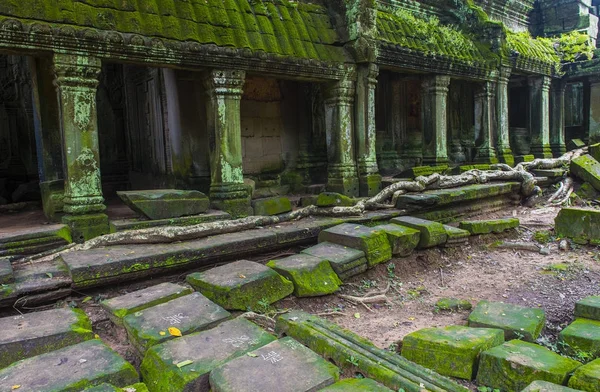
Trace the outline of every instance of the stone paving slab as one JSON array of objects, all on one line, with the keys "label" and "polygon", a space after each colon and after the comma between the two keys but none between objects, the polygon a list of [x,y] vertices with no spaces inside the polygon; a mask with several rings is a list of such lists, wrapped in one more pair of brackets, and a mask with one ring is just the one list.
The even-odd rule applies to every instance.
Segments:
[{"label": "stone paving slab", "polygon": [[174,299],[186,295],[190,294],[194,291],[188,287],[183,286],[168,282],[167,282],[132,292],[127,294],[102,301],[101,306],[107,310],[112,321],[118,325],[122,325],[122,320],[125,316]]},{"label": "stone paving slab", "polygon": [[545,322],[545,314],[542,309],[530,308],[499,302],[480,301],[469,316],[467,324],[471,327],[498,328],[505,331],[505,339],[508,340],[522,337],[525,341],[535,341],[543,329]]},{"label": "stone paving slab", "polygon": [[392,252],[386,233],[360,224],[345,223],[322,231],[319,235],[319,242],[329,242],[334,243],[363,251],[365,253],[369,266],[371,267],[389,260],[392,258]]},{"label": "stone paving slab", "polygon": [[305,297],[326,295],[331,294],[339,290],[342,282],[332,268],[329,261],[306,254],[297,254],[281,259],[271,260],[266,265],[271,268],[291,281],[295,287],[293,292],[296,297]]},{"label": "stone paving slab", "polygon": [[600,357],[600,321],[579,318],[565,328],[559,333],[558,340],[559,347],[562,352],[568,355],[575,356],[578,354],[590,355],[596,358]]},{"label": "stone paving slab", "polygon": [[229,313],[221,307],[215,304],[199,293],[195,292],[129,315],[124,317],[123,321],[131,342],[142,355],[151,346],[175,338],[169,333],[168,328],[175,327],[184,335],[211,328],[230,317]]},{"label": "stone paving slab", "polygon": [[406,217],[400,217],[392,219],[391,223],[414,229],[420,231],[420,240],[417,247],[420,249],[430,248],[435,246],[442,245],[446,242],[448,236],[444,227],[441,223],[430,221],[423,219],[408,216]]},{"label": "stone paving slab", "polygon": [[373,392],[393,392],[390,389],[382,385],[371,379],[366,378],[362,379],[358,379],[346,379],[338,382],[332,385],[320,390],[320,392],[366,392],[364,391]]},{"label": "stone paving slab", "polygon": [[485,220],[481,220],[463,221],[459,223],[459,228],[465,230],[474,235],[485,234],[489,234],[494,233],[499,234],[507,230],[519,227],[520,223],[517,218],[506,218],[508,219]]},{"label": "stone paving slab", "polygon": [[246,260],[238,261],[204,271],[190,274],[186,279],[189,284],[208,298],[228,310],[246,310],[250,308],[255,308],[259,300],[271,304],[284,298],[293,292],[294,284],[273,270],[259,263]]},{"label": "stone paving slab", "polygon": [[569,380],[568,386],[580,390],[590,392],[596,392],[600,391],[600,358],[593,361],[578,368],[573,374]]},{"label": "stone paving slab", "polygon": [[136,212],[150,219],[167,219],[200,214],[205,212],[209,209],[210,202],[207,196],[201,192],[194,190],[156,189],[152,190],[118,191],[117,194],[126,205]]},{"label": "stone paving slab", "polygon": [[[141,373],[151,392],[168,392],[191,391],[206,392],[210,391],[209,374],[212,370],[234,358],[244,355],[276,340],[276,338],[251,322],[241,317],[233,320],[227,321],[212,329],[190,335],[154,346],[148,350],[141,366]],[[191,362],[183,367],[179,364]]]},{"label": "stone paving slab", "polygon": [[111,225],[118,231],[143,229],[147,228],[165,226],[186,226],[198,224],[231,219],[231,215],[224,211],[218,210],[209,210],[203,214],[184,217],[164,219],[154,220],[126,219],[111,221]]},{"label": "stone paving slab", "polygon": [[600,296],[589,296],[578,301],[575,305],[575,309],[574,316],[577,318],[583,318],[600,321]]},{"label": "stone paving slab", "polygon": [[472,328],[461,326],[449,326],[442,328],[425,328],[406,335],[403,340],[402,349],[402,356],[414,362],[436,371],[443,375],[469,380],[476,376],[479,356],[481,352],[504,343],[504,333],[501,329],[485,328]]},{"label": "stone paving slab", "polygon": [[292,207],[290,199],[286,197],[282,196],[264,198],[252,200],[252,206],[254,210],[254,215],[268,216],[277,215],[285,213],[292,211]]},{"label": "stone paving slab", "polygon": [[301,251],[301,253],[320,258],[329,261],[331,266],[341,280],[343,277],[348,278],[348,273],[362,269],[357,267],[364,266],[364,272],[367,268],[367,260],[363,251],[356,249],[328,242],[321,242],[321,243]]},{"label": "stone paving slab", "polygon": [[420,242],[421,231],[391,223],[389,224],[375,226],[374,229],[383,231],[386,233],[392,249],[392,255],[395,256],[405,257],[410,255]]},{"label": "stone paving slab", "polygon": [[20,361],[0,371],[1,391],[11,391],[12,386],[19,385],[18,391],[68,392],[78,392],[86,388],[106,383],[121,387],[137,383],[139,379],[138,375],[133,366],[126,361],[98,339],[94,339]]},{"label": "stone paving slab", "polygon": [[9,259],[7,258],[0,258],[0,285],[3,285],[13,283],[14,281],[13,271],[11,263]]},{"label": "stone paving slab", "polygon": [[581,365],[581,363],[561,356],[539,345],[519,340],[513,340],[481,353],[479,368],[477,376],[477,384],[499,389],[509,392],[519,392],[532,382],[538,380],[548,381],[556,384],[565,385],[571,373]]},{"label": "stone paving slab", "polygon": [[579,390],[574,389],[560,385],[555,384],[545,381],[534,381],[527,387],[520,392],[578,392]]},{"label": "stone paving slab", "polygon": [[246,355],[234,359],[212,371],[210,375],[210,383],[213,392],[246,392],[267,391],[290,392],[313,392],[332,384],[339,379],[339,369],[290,337],[286,337],[264,346]]},{"label": "stone paving slab", "polygon": [[0,368],[4,368],[14,362],[85,341],[93,338],[92,324],[84,312],[78,309],[61,308],[2,318],[0,320]]}]

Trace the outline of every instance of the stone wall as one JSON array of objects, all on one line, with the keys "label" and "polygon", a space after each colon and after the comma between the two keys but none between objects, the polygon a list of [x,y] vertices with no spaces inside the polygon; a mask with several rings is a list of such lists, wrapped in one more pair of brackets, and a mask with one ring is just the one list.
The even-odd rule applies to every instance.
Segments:
[{"label": "stone wall", "polygon": [[595,43],[598,32],[598,17],[592,13],[592,0],[539,0],[539,13],[540,33],[547,36],[557,35],[575,30],[584,31],[590,35]]}]

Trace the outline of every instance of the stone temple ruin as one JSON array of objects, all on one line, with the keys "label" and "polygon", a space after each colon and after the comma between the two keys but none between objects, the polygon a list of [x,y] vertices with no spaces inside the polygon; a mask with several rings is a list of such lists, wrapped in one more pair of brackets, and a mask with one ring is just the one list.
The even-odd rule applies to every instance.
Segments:
[{"label": "stone temple ruin", "polygon": [[[574,321],[557,338],[567,349],[559,355],[535,343],[545,323],[544,311],[482,300],[474,307],[466,326],[421,329],[406,336],[398,353],[389,352],[323,318],[296,310],[273,318],[244,310],[266,307],[291,295],[299,298],[334,294],[351,279],[390,260],[435,247],[460,248],[473,236],[501,233],[519,226],[518,218],[483,220],[483,215],[521,204],[534,205],[553,184],[559,189],[550,197],[560,206],[577,198],[589,207],[600,198],[600,59],[598,55],[599,0],[0,0],[0,307],[17,309],[57,301],[78,292],[187,270],[184,285],[166,282],[97,302],[138,358],[125,360],[94,334],[92,320],[80,309],[59,308],[0,318],[0,391],[319,391],[466,391],[477,386],[483,391],[600,391],[600,359],[581,365],[576,348],[600,358],[600,318],[600,299],[591,296],[577,303]],[[592,208],[563,208],[556,219],[556,234],[580,244],[600,245],[600,212]],[[346,300],[366,307],[385,296],[385,290],[365,299],[343,294]],[[291,247],[295,251],[260,263],[251,257]]]}]

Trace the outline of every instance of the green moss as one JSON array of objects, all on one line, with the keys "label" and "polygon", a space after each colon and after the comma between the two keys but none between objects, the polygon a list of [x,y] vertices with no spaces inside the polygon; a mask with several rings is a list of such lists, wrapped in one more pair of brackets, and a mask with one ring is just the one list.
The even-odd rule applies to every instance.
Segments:
[{"label": "green moss", "polygon": [[569,387],[579,390],[584,391],[596,391],[600,390],[600,359],[598,359],[578,368],[573,374],[568,383]]},{"label": "green moss", "polygon": [[561,352],[572,357],[579,358],[583,361],[589,360],[600,357],[600,321],[581,319],[577,319],[572,323],[560,332],[558,342]]},{"label": "green moss", "polygon": [[353,199],[347,196],[332,192],[324,192],[319,194],[316,202],[317,207],[324,207],[345,206],[353,206],[355,203]]},{"label": "green moss", "polygon": [[469,310],[472,309],[472,305],[469,301],[453,298],[442,298],[436,302],[435,306],[436,310],[451,311]]},{"label": "green moss", "polygon": [[518,219],[514,218],[507,218],[509,219],[486,220],[470,221],[466,221],[460,222],[459,227],[461,229],[469,231],[472,234],[479,234],[502,233],[502,232],[510,229],[517,228],[520,224]]},{"label": "green moss", "polygon": [[272,260],[267,263],[267,266],[273,269],[294,283],[294,295],[298,297],[305,297],[326,295],[331,294],[339,290],[342,282],[331,267],[329,261],[317,258],[309,255],[300,254],[283,259]]},{"label": "green moss", "polygon": [[293,209],[292,208],[291,201],[286,197],[270,197],[272,198],[257,199],[252,201],[252,206],[254,210],[254,215],[263,216],[270,216],[277,215],[289,212]]},{"label": "green moss", "polygon": [[540,244],[546,244],[552,241],[553,240],[553,236],[551,232],[547,230],[539,230],[539,231],[534,232],[533,239]]}]

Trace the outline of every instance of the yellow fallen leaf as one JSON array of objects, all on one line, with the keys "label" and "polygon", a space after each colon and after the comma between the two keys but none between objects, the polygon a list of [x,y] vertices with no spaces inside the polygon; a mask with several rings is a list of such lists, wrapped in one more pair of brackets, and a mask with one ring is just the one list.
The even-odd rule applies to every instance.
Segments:
[{"label": "yellow fallen leaf", "polygon": [[14,390],[18,389],[22,386],[20,385],[13,385],[11,389]]},{"label": "yellow fallen leaf", "polygon": [[409,317],[408,320],[413,321],[415,320],[415,317]]},{"label": "yellow fallen leaf", "polygon": [[164,331],[160,331],[159,334],[161,336],[165,336],[166,334],[166,332]]},{"label": "yellow fallen leaf", "polygon": [[94,337],[96,339],[100,339],[100,336],[97,334],[95,334]]},{"label": "yellow fallen leaf", "polygon": [[170,334],[170,335],[174,336],[181,337],[182,335],[181,331],[178,328],[174,327],[169,327],[168,330]]},{"label": "yellow fallen leaf", "polygon": [[246,278],[246,276],[242,274],[239,274],[239,278],[244,279]]},{"label": "yellow fallen leaf", "polygon": [[354,316],[355,318],[359,319],[361,317],[360,313],[355,313]]}]

